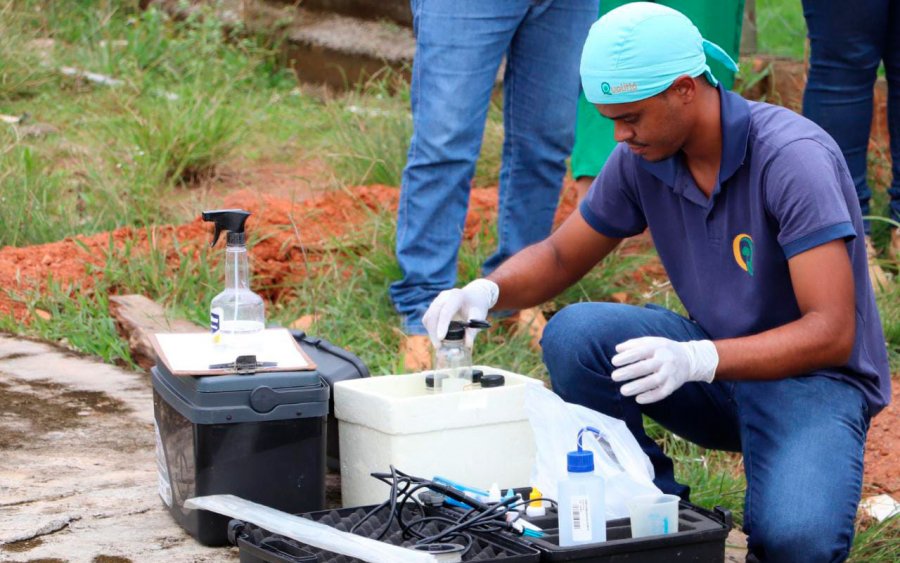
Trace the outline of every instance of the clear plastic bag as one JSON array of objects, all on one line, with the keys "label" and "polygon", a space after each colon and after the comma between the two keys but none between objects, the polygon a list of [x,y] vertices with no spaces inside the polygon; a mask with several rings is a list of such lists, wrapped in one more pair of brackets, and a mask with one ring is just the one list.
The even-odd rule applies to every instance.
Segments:
[{"label": "clear plastic bag", "polygon": [[628,516],[627,500],[638,495],[662,494],[653,483],[654,474],[652,464],[624,422],[579,405],[567,403],[550,390],[540,386],[527,386],[525,406],[535,439],[535,464],[532,471],[532,483],[548,498],[556,498],[558,482],[567,477],[567,453],[576,449],[579,432],[586,427],[592,427],[600,432],[599,439],[591,439],[591,432],[585,432],[582,441],[583,448],[594,453],[595,474],[601,475],[605,483],[606,520]]}]

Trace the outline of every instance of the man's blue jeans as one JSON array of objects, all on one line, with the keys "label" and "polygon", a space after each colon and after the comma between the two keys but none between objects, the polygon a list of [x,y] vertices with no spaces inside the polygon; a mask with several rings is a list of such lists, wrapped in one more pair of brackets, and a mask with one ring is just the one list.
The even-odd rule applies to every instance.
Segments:
[{"label": "man's blue jeans", "polygon": [[549,235],[573,141],[579,85],[579,60],[588,29],[598,16],[598,0],[415,0],[411,1],[417,45],[411,84],[413,131],[402,182],[398,216],[396,254],[403,277],[390,287],[390,295],[398,312],[404,316],[404,330],[409,334],[426,334],[420,319],[437,293],[455,286],[458,256],[476,161],[479,155],[490,99],[501,62],[506,57],[503,106],[505,132],[499,186],[498,249],[482,266],[486,275],[511,255]]},{"label": "man's blue jeans", "polygon": [[892,164],[892,183],[889,189],[891,217],[900,222],[900,5],[890,0],[864,0],[849,2],[826,0],[803,0],[803,9],[808,28],[811,50],[809,74],[803,101],[803,114],[826,130],[840,146],[856,187],[863,215],[868,215],[871,193],[867,181],[867,156],[873,110],[873,89],[879,65],[883,61],[888,87],[888,126]]},{"label": "man's blue jeans", "polygon": [[748,485],[745,498],[744,525],[751,555],[762,561],[809,562],[842,561],[848,556],[854,532],[854,522],[862,486],[864,445],[869,421],[867,406],[861,392],[844,382],[820,376],[793,377],[776,381],[689,383],[658,403],[639,405],[619,392],[620,385],[609,378],[615,345],[631,338],[651,335],[684,341],[710,338],[696,323],[660,307],[643,308],[609,303],[584,303],[568,306],[551,318],[542,338],[543,353],[554,390],[567,402],[577,403],[625,421],[653,463],[656,484],[662,491],[687,497],[689,489],[675,481],[672,462],[643,430],[642,413],[647,415],[672,432],[703,447],[742,453]]}]

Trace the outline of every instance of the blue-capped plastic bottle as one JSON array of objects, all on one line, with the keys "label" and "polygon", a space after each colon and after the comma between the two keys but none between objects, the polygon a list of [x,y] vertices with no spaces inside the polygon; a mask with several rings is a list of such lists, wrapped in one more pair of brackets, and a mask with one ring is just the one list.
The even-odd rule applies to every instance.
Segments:
[{"label": "blue-capped plastic bottle", "polygon": [[606,540],[605,491],[603,479],[594,473],[594,464],[593,453],[582,449],[580,431],[578,442],[578,449],[567,454],[568,477],[558,484],[559,545],[563,547],[602,542]]}]

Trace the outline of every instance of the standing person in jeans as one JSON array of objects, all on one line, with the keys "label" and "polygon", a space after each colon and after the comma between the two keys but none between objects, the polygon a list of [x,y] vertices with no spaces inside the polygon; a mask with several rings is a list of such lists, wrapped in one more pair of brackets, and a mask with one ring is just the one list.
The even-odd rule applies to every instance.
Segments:
[{"label": "standing person in jeans", "polygon": [[550,232],[572,144],[579,84],[578,67],[581,48],[598,11],[598,0],[413,0],[411,4],[417,47],[412,71],[411,96],[413,131],[402,181],[397,223],[396,255],[403,277],[390,286],[390,296],[401,317],[405,336],[401,349],[406,370],[426,369],[430,364],[431,346],[421,317],[438,292],[455,286],[458,255],[476,162],[480,149],[490,101],[501,60],[507,57],[503,85],[504,139],[499,186],[498,249],[482,266],[485,276],[517,251],[546,237]]},{"label": "standing person in jeans", "polygon": [[563,398],[624,421],[653,463],[656,486],[687,499],[690,488],[676,480],[672,461],[644,429],[644,415],[681,437],[707,448],[741,452],[747,482],[743,524],[748,536],[749,561],[809,563],[846,560],[852,543],[863,478],[864,449],[869,420],[890,402],[890,373],[884,337],[867,268],[862,219],[852,179],[836,142],[815,123],[785,108],[747,100],[723,88],[709,70],[705,55],[728,62],[723,49],[704,39],[686,16],[660,5],[638,1],[609,12],[593,25],[584,48],[580,70],[585,93],[599,112],[614,122],[618,144],[578,210],[546,239],[519,252],[484,279],[439,294],[423,319],[435,340],[444,337],[451,317],[484,318],[484,310],[525,308],[556,296],[598,265],[624,239],[649,230],[667,273],[688,317],[660,307],[587,302],[568,305],[551,318],[542,336],[543,356],[554,390]]},{"label": "standing person in jeans", "polygon": [[[900,4],[891,0],[863,0],[856,2],[843,2],[827,0],[803,0],[803,10],[807,25],[811,51],[809,72],[803,102],[803,114],[817,123],[837,141],[852,176],[863,215],[869,215],[871,192],[867,180],[867,156],[873,112],[873,90],[879,66],[883,61],[888,85],[888,126],[892,164],[892,181],[889,190],[891,219],[900,222]],[[867,220],[865,226],[870,257],[870,273],[877,288],[887,283],[887,277],[873,260],[874,249],[869,238],[870,226]],[[892,228],[890,251],[894,258],[900,260],[900,233],[897,228]]]}]

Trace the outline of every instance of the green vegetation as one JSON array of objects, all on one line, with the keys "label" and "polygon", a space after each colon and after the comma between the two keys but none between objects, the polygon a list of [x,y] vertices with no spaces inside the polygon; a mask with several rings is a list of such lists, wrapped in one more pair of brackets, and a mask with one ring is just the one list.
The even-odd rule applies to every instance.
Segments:
[{"label": "green vegetation", "polygon": [[757,48],[759,52],[798,59],[804,59],[807,30],[800,1],[788,0],[756,0]]},{"label": "green vegetation", "polygon": [[[381,184],[399,186],[412,132],[408,83],[398,74],[386,69],[383,73],[355,90],[339,103],[328,105],[328,113],[334,130],[335,150],[329,154],[329,159],[341,179],[350,184]],[[481,186],[494,185],[498,182],[501,160],[500,156],[503,134],[501,108],[495,100],[490,106],[482,149],[476,172],[475,184]]]},{"label": "green vegetation", "polygon": [[[229,35],[221,22],[205,11],[176,22],[157,9],[139,10],[136,1],[49,2],[36,0],[0,0],[3,33],[0,37],[0,114],[27,117],[18,128],[0,124],[0,184],[7,201],[27,203],[20,208],[1,206],[0,220],[30,225],[26,230],[0,232],[0,245],[38,243],[74,234],[89,234],[125,225],[138,226],[186,220],[187,215],[174,203],[192,184],[212,175],[229,161],[246,156],[262,157],[279,140],[302,137],[305,149],[320,150],[328,134],[320,128],[322,102],[291,93],[296,86],[293,76],[275,66],[275,51],[253,40],[240,38],[240,28]],[[27,127],[36,124],[50,124],[59,134],[32,134]],[[90,80],[84,73],[95,73],[111,79]]]},{"label": "green vegetation", "polygon": [[[307,95],[290,74],[278,67],[275,47],[244,36],[239,28],[230,33],[208,12],[176,22],[157,10],[139,11],[136,1],[87,0],[60,3],[47,0],[0,0],[0,115],[30,115],[23,124],[50,123],[59,133],[34,136],[0,122],[0,245],[23,246],[128,226],[151,230],[154,225],[186,221],[196,216],[197,186],[228,167],[240,168],[255,161],[288,161],[322,157],[342,184],[373,183],[399,185],[411,128],[407,86],[395,75],[385,74],[354,91],[326,101]],[[209,300],[219,291],[220,272],[207,261],[207,254],[183,247],[153,248],[146,254],[109,245],[104,265],[94,271],[92,288],[68,287],[49,279],[45,291],[18,296],[33,313],[27,326],[10,317],[0,317],[0,329],[56,341],[108,361],[134,366],[126,345],[118,336],[107,308],[110,293],[140,293],[165,304],[175,314],[204,324]],[[321,315],[313,332],[356,352],[376,374],[399,373],[397,319],[386,297],[388,285],[400,275],[393,253],[394,217],[374,212],[356,233],[367,245],[335,243],[318,271],[295,290],[295,297],[270,304],[268,320],[285,325],[314,310]],[[707,507],[724,505],[740,520],[745,486],[739,455],[702,450],[652,424],[650,431],[676,460],[680,478],[693,486],[695,501]],[[546,307],[549,313],[577,301],[626,299],[634,303],[654,302],[680,311],[680,304],[666,281],[635,278],[632,272],[653,260],[652,252],[622,253],[616,254]],[[759,48],[780,54],[802,57],[804,30],[799,1],[758,0]],[[533,376],[546,376],[539,354],[529,349],[528,338],[499,326],[479,336],[479,361]],[[857,561],[892,561],[900,558],[900,531],[897,519],[881,525],[862,524],[855,544]],[[502,136],[501,111],[496,104],[490,112],[475,184],[491,185],[498,179]],[[900,369],[900,283],[878,297],[894,370]],[[493,249],[496,233],[489,227],[461,251],[460,283],[476,278],[481,263]],[[115,87],[60,73],[61,66],[103,74],[122,82]],[[876,242],[884,247],[888,230],[882,221],[875,229]],[[884,204],[884,185],[876,186],[876,206]],[[885,258],[883,265],[897,275],[898,261]]]}]

